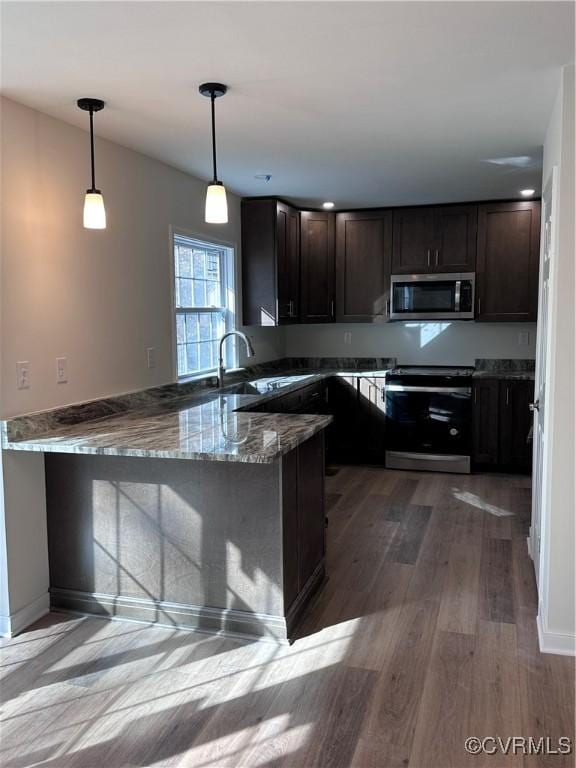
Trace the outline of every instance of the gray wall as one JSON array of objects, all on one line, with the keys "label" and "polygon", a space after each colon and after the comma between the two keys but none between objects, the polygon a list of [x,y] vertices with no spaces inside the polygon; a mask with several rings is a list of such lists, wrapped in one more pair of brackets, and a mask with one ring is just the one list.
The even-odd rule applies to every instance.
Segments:
[{"label": "gray wall", "polygon": [[[453,364],[468,365],[474,363],[475,358],[535,358],[536,325],[527,323],[515,324],[505,324],[462,322],[446,323],[434,322],[430,323],[390,323],[383,325],[353,324],[334,324],[285,327],[285,352],[287,356],[335,357],[396,357],[402,364]],[[528,334],[528,344],[520,344],[520,334]],[[351,333],[351,343],[344,342],[346,332]]]}]

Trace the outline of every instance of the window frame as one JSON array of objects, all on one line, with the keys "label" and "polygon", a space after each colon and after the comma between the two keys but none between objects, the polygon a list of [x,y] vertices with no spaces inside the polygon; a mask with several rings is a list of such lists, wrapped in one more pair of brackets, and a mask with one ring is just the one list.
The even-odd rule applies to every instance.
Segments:
[{"label": "window frame", "polygon": [[[170,268],[171,290],[171,322],[173,379],[179,381],[208,377],[217,372],[217,366],[179,374],[178,370],[178,316],[197,313],[213,313],[224,316],[224,332],[236,329],[236,245],[204,233],[200,234],[180,228],[170,227]],[[218,307],[193,306],[177,307],[177,287],[176,248],[179,240],[184,240],[205,248],[210,247],[220,250],[220,276],[222,305]],[[238,355],[234,339],[224,345],[224,363],[227,368],[238,368]]]}]

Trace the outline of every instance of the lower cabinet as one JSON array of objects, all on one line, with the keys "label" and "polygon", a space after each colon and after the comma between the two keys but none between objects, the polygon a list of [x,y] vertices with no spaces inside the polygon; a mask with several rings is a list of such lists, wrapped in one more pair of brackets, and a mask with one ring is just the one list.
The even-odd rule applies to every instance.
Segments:
[{"label": "lower cabinet", "polygon": [[361,443],[360,412],[357,378],[353,377],[334,376],[327,381],[327,405],[328,413],[333,416],[333,421],[326,430],[327,454],[328,463],[351,463],[362,463],[362,459],[359,454],[358,447]]},{"label": "lower cabinet", "polygon": [[474,395],[473,410],[474,428],[473,459],[476,464],[511,470],[529,471],[531,466],[532,452],[532,442],[530,436],[533,419],[529,406],[534,394],[534,381],[525,380],[477,379],[474,383]]},{"label": "lower cabinet", "polygon": [[319,433],[305,442],[283,457],[282,474],[283,522],[283,534],[284,604],[288,612],[288,622],[289,626],[296,621],[298,613],[298,604],[304,604],[307,592],[316,583],[316,579],[312,579],[323,563],[325,552],[324,454],[325,450],[323,433]]},{"label": "lower cabinet", "polygon": [[359,417],[360,438],[358,448],[363,461],[369,464],[385,464],[385,406],[384,395],[385,377],[363,376],[358,379]]}]

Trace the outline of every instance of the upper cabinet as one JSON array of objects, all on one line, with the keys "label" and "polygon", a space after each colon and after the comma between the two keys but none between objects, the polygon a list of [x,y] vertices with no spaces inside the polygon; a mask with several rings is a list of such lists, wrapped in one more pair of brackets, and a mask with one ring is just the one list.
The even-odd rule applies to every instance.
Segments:
[{"label": "upper cabinet", "polygon": [[392,233],[392,215],[390,211],[382,210],[337,213],[336,217],[336,321],[341,322],[367,322],[384,321],[388,319]]},{"label": "upper cabinet", "polygon": [[247,325],[277,325],[298,322],[300,310],[300,216],[299,211],[275,199],[248,199],[242,201],[242,264],[243,286],[243,322]]},{"label": "upper cabinet", "polygon": [[403,208],[394,210],[392,274],[424,274],[432,272],[470,272],[475,270],[476,251],[477,217],[478,209],[476,205]]},{"label": "upper cabinet", "polygon": [[480,321],[537,321],[540,218],[540,203],[536,201],[521,202],[483,204],[479,206],[478,223],[478,246],[476,300],[476,319]]},{"label": "upper cabinet", "polygon": [[331,212],[302,211],[300,215],[301,237],[301,307],[300,316],[301,322],[312,323],[334,322],[335,316],[335,214]]}]

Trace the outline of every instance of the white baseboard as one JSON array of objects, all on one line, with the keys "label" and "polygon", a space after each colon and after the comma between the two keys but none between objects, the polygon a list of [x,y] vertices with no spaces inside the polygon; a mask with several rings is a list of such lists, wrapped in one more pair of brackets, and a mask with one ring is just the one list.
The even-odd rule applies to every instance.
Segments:
[{"label": "white baseboard", "polygon": [[0,616],[0,636],[7,637],[13,637],[30,625],[49,612],[50,608],[50,600],[48,592],[38,598],[14,613],[7,616]]},{"label": "white baseboard", "polygon": [[539,612],[537,619],[538,634],[540,651],[543,653],[572,656],[576,656],[576,637],[573,635],[551,632],[546,630],[543,625],[541,615]]}]

